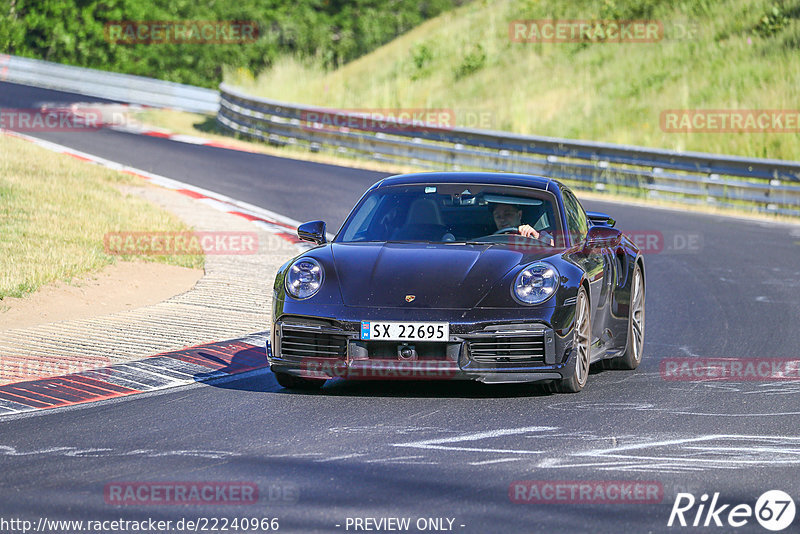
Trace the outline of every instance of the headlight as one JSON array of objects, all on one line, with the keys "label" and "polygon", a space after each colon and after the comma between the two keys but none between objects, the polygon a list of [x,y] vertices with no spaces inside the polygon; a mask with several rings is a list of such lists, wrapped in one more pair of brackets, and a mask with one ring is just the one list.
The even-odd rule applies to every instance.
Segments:
[{"label": "headlight", "polygon": [[544,262],[536,262],[525,267],[516,277],[512,290],[513,295],[522,303],[530,305],[539,304],[545,301],[553,295],[557,290],[559,286],[559,274],[555,267],[548,263]]},{"label": "headlight", "polygon": [[306,257],[297,260],[288,268],[285,280],[285,286],[288,293],[292,296],[298,299],[305,299],[311,297],[318,291],[322,284],[324,276],[323,270],[318,261],[312,258]]}]

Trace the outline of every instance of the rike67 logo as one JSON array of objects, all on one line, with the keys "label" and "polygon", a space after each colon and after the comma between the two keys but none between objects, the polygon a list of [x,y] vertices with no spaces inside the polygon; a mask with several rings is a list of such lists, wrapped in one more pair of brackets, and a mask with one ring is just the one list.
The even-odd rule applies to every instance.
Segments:
[{"label": "rike67 logo", "polygon": [[715,492],[709,503],[709,494],[703,494],[698,501],[692,493],[679,493],[675,500],[667,523],[668,527],[678,526],[683,527],[721,527],[726,526],[736,528],[742,527],[749,524],[753,518],[764,528],[771,531],[782,531],[788,528],[794,520],[796,511],[794,500],[787,493],[780,490],[771,490],[762,494],[756,502],[755,507],[745,504],[719,504],[720,493]]}]

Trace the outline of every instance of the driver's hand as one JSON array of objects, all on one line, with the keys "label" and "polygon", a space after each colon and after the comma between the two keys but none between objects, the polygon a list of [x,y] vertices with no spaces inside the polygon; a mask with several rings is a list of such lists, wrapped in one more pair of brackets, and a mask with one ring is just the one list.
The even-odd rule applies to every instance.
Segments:
[{"label": "driver's hand", "polygon": [[525,224],[518,227],[518,233],[524,237],[532,237],[538,239],[540,235],[539,232],[529,225]]}]

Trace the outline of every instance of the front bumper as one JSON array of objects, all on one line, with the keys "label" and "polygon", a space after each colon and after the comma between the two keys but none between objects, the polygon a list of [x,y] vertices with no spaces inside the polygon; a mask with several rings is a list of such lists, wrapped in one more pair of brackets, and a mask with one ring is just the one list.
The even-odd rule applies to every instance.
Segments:
[{"label": "front bumper", "polygon": [[[450,336],[447,342],[417,343],[362,341],[360,337],[360,322],[284,315],[273,324],[268,359],[273,370],[307,378],[329,379],[340,378],[355,380],[473,380],[489,383],[507,383],[562,379],[571,373],[570,343],[565,342],[572,337],[561,335],[545,322],[531,321],[460,323],[450,322]],[[411,347],[412,357],[403,357],[401,349]]]}]

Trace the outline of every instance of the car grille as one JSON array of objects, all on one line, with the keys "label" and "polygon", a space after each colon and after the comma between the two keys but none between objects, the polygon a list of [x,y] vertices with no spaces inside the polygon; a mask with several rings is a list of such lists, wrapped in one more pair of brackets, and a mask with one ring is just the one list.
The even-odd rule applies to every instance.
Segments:
[{"label": "car grille", "polygon": [[475,338],[468,341],[467,345],[470,356],[473,361],[483,363],[544,363],[545,355],[545,344],[543,335],[528,335],[524,336],[518,336]]},{"label": "car grille", "polygon": [[[372,341],[365,344],[368,355],[370,359],[381,359],[398,360],[398,347],[402,344],[396,341],[388,342],[378,342]],[[409,345],[413,345],[420,360],[445,360],[447,357],[447,343],[429,342],[430,343],[421,342],[413,342]]]},{"label": "car grille", "polygon": [[280,342],[281,356],[285,358],[329,358],[340,359],[345,357],[347,350],[348,336],[308,331],[303,329],[294,329],[289,326],[284,325],[282,329],[282,336]]}]

